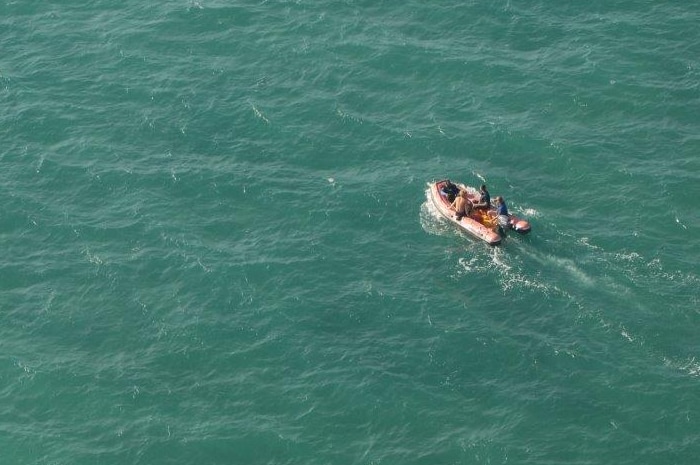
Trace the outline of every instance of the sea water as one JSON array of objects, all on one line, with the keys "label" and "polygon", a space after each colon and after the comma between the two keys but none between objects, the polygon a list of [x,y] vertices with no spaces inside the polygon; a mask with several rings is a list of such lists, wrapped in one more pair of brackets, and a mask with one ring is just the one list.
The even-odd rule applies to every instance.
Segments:
[{"label": "sea water", "polygon": [[[0,5],[0,196],[0,463],[17,464],[696,464],[700,457],[700,291],[697,199],[700,195],[700,13],[696,2],[418,1],[71,1],[13,1]],[[446,177],[475,186],[484,183],[533,225],[530,236],[509,235],[496,249],[466,236],[441,219],[427,200],[427,183]]]}]

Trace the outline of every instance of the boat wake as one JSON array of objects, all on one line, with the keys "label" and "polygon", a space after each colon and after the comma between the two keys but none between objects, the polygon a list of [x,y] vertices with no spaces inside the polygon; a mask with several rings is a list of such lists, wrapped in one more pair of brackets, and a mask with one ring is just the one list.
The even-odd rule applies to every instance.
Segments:
[{"label": "boat wake", "polygon": [[420,222],[423,229],[425,231],[429,234],[442,236],[454,231],[454,230],[447,221],[443,219],[441,215],[433,203],[430,199],[430,190],[428,187],[425,192],[426,199],[420,207]]},{"label": "boat wake", "polygon": [[[456,278],[472,274],[496,273],[496,278],[504,292],[510,292],[516,290],[527,290],[540,292],[546,295],[561,293],[556,287],[528,274],[526,264],[526,253],[515,251],[507,242],[499,247],[492,247],[468,237],[452,226],[441,214],[431,200],[429,187],[425,192],[426,199],[422,204],[420,210],[420,222],[424,231],[431,235],[461,237],[466,237],[464,252],[468,255],[457,258]],[[523,241],[517,234],[511,234],[512,238],[507,241]]]},{"label": "boat wake", "polygon": [[[576,323],[594,339],[644,353],[650,362],[694,378],[700,377],[700,353],[677,349],[669,340],[689,333],[682,322],[696,319],[694,311],[700,301],[700,277],[692,271],[671,267],[659,257],[649,257],[630,247],[611,249],[575,232],[562,231],[556,224],[542,224],[536,236],[509,235],[499,247],[490,247],[463,234],[445,219],[431,200],[430,191],[426,190],[426,200],[420,207],[420,225],[429,234],[449,237],[450,259],[455,261],[453,278],[459,281],[477,281],[490,280],[515,302],[527,302],[528,308],[541,306],[543,311],[553,310],[556,317]],[[543,218],[535,209],[521,209],[530,217]],[[658,310],[659,295],[663,296],[664,312]],[[665,328],[661,338],[659,328]]]}]

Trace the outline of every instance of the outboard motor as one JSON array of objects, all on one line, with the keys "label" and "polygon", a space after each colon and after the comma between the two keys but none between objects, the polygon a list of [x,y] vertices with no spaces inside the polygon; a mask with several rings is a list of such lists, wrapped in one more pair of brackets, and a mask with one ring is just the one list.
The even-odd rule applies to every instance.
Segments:
[{"label": "outboard motor", "polygon": [[503,237],[507,236],[506,235],[506,231],[510,228],[510,219],[508,216],[504,215],[499,215],[498,218],[498,233]]}]

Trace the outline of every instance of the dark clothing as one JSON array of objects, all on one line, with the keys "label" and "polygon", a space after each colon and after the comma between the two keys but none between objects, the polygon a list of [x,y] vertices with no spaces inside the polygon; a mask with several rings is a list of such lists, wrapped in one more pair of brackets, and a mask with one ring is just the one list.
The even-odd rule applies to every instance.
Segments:
[{"label": "dark clothing", "polygon": [[491,201],[489,192],[485,188],[481,188],[483,189],[480,189],[480,197],[479,202],[474,205],[475,208],[488,210],[491,206]]},{"label": "dark clothing", "polygon": [[499,201],[501,202],[497,202],[497,211],[499,227],[499,234],[505,238],[505,231],[510,228],[510,220],[508,210],[504,200]]},{"label": "dark clothing", "polygon": [[481,198],[479,203],[481,204],[485,204],[487,209],[488,207],[489,209],[491,201],[489,191],[485,190],[481,192]]},{"label": "dark clothing", "polygon": [[459,187],[449,181],[448,180],[442,188],[442,192],[446,195],[449,202],[452,203],[456,197],[459,192]]},{"label": "dark clothing", "polygon": [[502,201],[498,204],[497,209],[497,214],[500,216],[505,215],[503,216],[507,216],[509,215],[507,207],[505,203],[505,201]]},{"label": "dark clothing", "polygon": [[485,204],[485,208],[489,208],[491,205],[491,194],[489,194],[489,191],[485,190],[481,192],[481,199],[479,199],[479,203],[484,204]]}]

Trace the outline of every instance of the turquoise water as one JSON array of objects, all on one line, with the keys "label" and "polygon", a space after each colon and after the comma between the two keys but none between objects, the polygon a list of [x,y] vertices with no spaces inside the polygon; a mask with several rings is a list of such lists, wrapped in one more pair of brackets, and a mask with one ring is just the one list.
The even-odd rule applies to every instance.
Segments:
[{"label": "turquoise water", "polygon": [[[127,2],[4,2],[0,7],[1,196],[0,219],[0,457],[9,464],[695,464],[700,456],[700,289],[697,199],[700,195],[700,11],[693,2],[493,2],[165,1],[155,5]],[[534,225],[531,236],[510,235],[498,249],[472,240],[441,220],[426,199],[427,182],[446,177],[474,185],[484,182]]]}]

